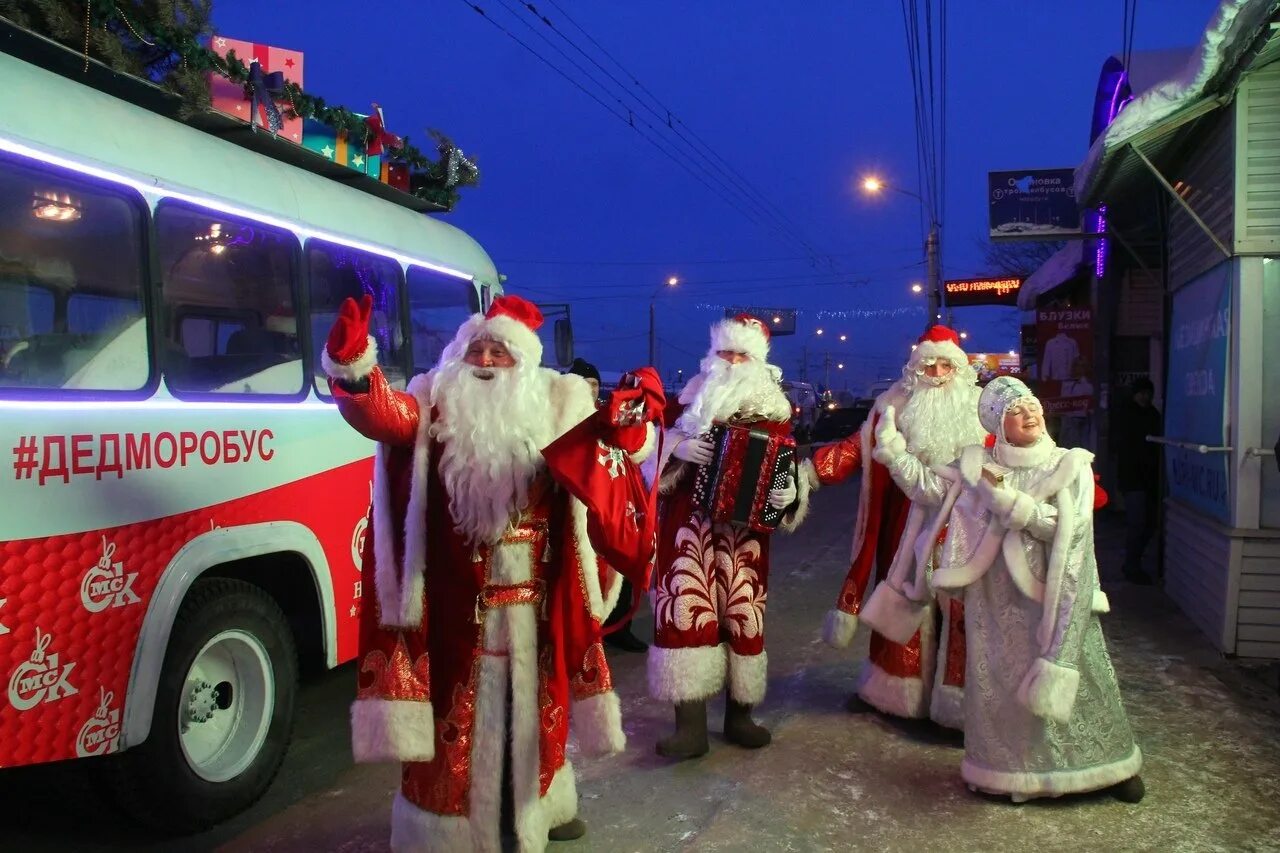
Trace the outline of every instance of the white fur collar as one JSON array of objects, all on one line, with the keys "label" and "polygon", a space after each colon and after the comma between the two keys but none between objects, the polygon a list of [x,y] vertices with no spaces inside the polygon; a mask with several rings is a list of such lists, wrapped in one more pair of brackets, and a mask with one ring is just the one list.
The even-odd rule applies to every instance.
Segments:
[{"label": "white fur collar", "polygon": [[999,440],[993,449],[993,457],[999,464],[1014,468],[1025,468],[1038,466],[1049,460],[1057,446],[1051,437],[1046,432],[1035,444],[1024,447],[1016,446]]}]

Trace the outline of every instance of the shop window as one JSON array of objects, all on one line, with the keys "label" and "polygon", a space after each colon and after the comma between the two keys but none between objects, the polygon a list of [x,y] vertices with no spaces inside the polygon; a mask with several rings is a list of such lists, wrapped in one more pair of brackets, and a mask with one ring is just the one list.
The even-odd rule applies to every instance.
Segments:
[{"label": "shop window", "polygon": [[14,157],[0,157],[0,389],[138,391],[148,385],[151,375],[144,308],[146,209],[142,198],[132,190],[87,178],[72,172]]},{"label": "shop window", "polygon": [[414,373],[427,371],[436,365],[444,348],[452,340],[461,324],[479,310],[479,295],[473,282],[422,267],[412,266],[408,270],[407,283],[409,302]]},{"label": "shop window", "polygon": [[315,385],[319,393],[328,394],[327,381],[319,358],[341,305],[348,296],[359,301],[365,293],[373,296],[373,311],[370,321],[370,332],[378,343],[378,362],[392,386],[403,388],[406,380],[403,326],[401,322],[399,296],[404,280],[403,270],[396,260],[333,243],[314,239],[307,242],[310,302],[310,319],[314,356]]}]

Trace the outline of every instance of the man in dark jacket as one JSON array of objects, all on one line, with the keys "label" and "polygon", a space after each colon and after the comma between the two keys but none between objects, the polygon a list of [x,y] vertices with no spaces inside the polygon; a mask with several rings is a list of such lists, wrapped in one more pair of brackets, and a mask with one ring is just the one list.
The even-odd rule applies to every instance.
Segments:
[{"label": "man in dark jacket", "polygon": [[[625,622],[616,629],[605,635],[604,642],[611,647],[624,651],[635,652],[643,652],[647,650],[647,644],[632,633],[630,615],[634,601],[632,585],[623,577],[621,590],[616,606],[605,622],[605,627],[610,628],[620,622]],[[592,364],[581,358],[576,358],[567,372],[581,376],[586,379],[594,395],[599,399],[600,377],[598,369]]]},{"label": "man in dark jacket", "polygon": [[1156,528],[1159,509],[1159,491],[1161,458],[1159,445],[1146,440],[1148,436],[1162,435],[1162,415],[1153,404],[1154,386],[1148,378],[1140,378],[1131,385],[1132,402],[1119,413],[1116,447],[1119,486],[1123,495],[1126,519],[1126,550],[1123,572],[1126,579],[1135,584],[1152,584],[1151,578],[1142,568],[1143,554]]}]

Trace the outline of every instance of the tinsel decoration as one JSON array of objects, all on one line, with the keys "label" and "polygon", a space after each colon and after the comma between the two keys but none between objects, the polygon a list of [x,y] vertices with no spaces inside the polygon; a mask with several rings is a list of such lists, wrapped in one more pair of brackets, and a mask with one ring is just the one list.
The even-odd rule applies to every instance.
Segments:
[{"label": "tinsel decoration", "polygon": [[[212,0],[0,0],[0,15],[23,27],[85,54],[85,60],[96,59],[116,71],[147,79],[181,98],[180,118],[188,119],[210,109],[208,74],[215,73],[246,88],[251,84],[251,68],[231,51],[224,58],[210,49]],[[459,198],[458,188],[478,183],[480,170],[443,136],[434,130],[431,135],[442,141],[438,149],[442,160],[434,161],[403,137],[394,158],[411,169],[411,192],[418,197],[451,209]],[[337,132],[345,131],[349,139],[370,142],[371,129],[363,117],[341,106],[331,106],[284,79],[280,99],[288,103],[289,115],[321,122]],[[268,96],[263,104],[276,105]]]},{"label": "tinsel decoration", "polygon": [[466,158],[462,150],[456,147],[448,136],[438,131],[431,131],[431,135],[437,140],[437,149],[444,164],[444,182],[447,189],[476,183],[479,178],[479,170],[474,162]]},{"label": "tinsel decoration", "polygon": [[251,109],[249,120],[251,129],[256,129],[260,117],[259,108],[265,110],[268,128],[275,135],[283,128],[283,119],[274,100],[283,94],[284,86],[283,72],[277,71],[266,74],[259,63],[255,60],[250,64],[249,79],[245,86],[246,96],[251,101]]}]

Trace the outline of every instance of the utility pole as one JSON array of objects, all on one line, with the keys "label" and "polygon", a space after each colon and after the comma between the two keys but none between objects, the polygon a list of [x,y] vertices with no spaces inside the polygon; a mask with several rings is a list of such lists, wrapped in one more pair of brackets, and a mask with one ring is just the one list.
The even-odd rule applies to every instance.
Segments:
[{"label": "utility pole", "polygon": [[830,377],[831,355],[829,352],[824,355],[824,369],[825,373],[824,386],[829,392],[831,390]]},{"label": "utility pole", "polygon": [[939,264],[939,237],[937,225],[935,221],[931,226],[926,242],[927,277],[928,299],[928,315],[926,321],[926,330],[940,321],[940,308],[941,288]]}]

